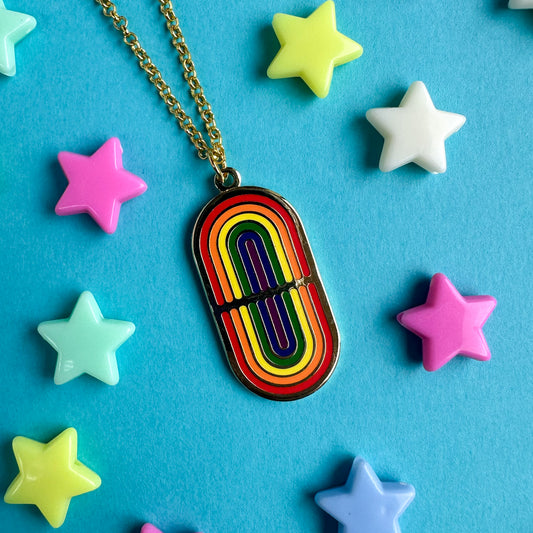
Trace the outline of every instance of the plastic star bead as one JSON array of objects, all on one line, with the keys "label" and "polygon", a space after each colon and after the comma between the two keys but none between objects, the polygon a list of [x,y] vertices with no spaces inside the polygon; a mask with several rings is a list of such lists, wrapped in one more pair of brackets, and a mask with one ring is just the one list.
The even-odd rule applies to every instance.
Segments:
[{"label": "plastic star bead", "polygon": [[147,523],[142,526],[141,531],[140,533],[164,533],[158,529],[154,526],[150,524]]},{"label": "plastic star bead", "polygon": [[432,173],[442,173],[446,171],[446,157],[444,141],[463,126],[466,120],[464,116],[458,114],[437,110],[433,103],[425,85],[418,80],[411,85],[401,102],[399,108],[378,108],[370,109],[366,114],[367,119],[385,139],[384,145],[379,164],[380,171],[388,172],[407,164],[413,162]]},{"label": "plastic star bead", "polygon": [[77,434],[75,428],[68,428],[48,443],[43,443],[19,436],[15,437],[13,441],[13,449],[20,472],[8,488],[4,497],[5,502],[11,504],[35,504],[47,520],[54,528],[58,528],[64,523],[71,498],[97,489],[102,484],[99,476],[77,460]]},{"label": "plastic star bead", "polygon": [[490,360],[491,355],[482,331],[482,327],[496,306],[496,300],[491,296],[461,296],[451,282],[444,274],[439,273],[434,275],[431,281],[426,304],[405,311],[398,314],[397,319],[401,325],[422,338],[423,354],[423,367],[429,371],[434,371],[440,368],[457,355],[462,355],[482,361]]},{"label": "plastic star bead", "polygon": [[150,524],[144,524],[141,529],[141,532],[139,533],[162,533],[161,531],[154,526]]},{"label": "plastic star bead", "polygon": [[106,233],[114,233],[117,226],[121,204],[142,194],[146,191],[147,185],[142,179],[123,169],[122,160],[122,148],[118,138],[111,138],[91,156],[86,156],[68,152],[62,152],[58,154],[58,159],[69,182],[68,186],[56,206],[55,211],[57,215],[70,215],[84,213],[88,213],[100,226]]},{"label": "plastic star bead", "polygon": [[512,9],[533,9],[533,0],[510,0],[509,3],[509,8]]},{"label": "plastic star bead", "polygon": [[339,533],[400,533],[398,519],[414,498],[416,490],[411,485],[397,482],[381,482],[368,463],[358,456],[354,461],[348,478],[345,485],[317,493],[315,497],[316,504],[339,522]]},{"label": "plastic star bead", "polygon": [[36,27],[36,21],[34,17],[25,14],[7,10],[2,0],[0,0],[0,73],[9,76],[14,76],[16,72],[15,52],[14,45],[22,39]]},{"label": "plastic star bead", "polygon": [[334,67],[351,61],[361,56],[364,51],[360,45],[336,30],[335,6],[333,0],[328,0],[314,11],[309,17],[304,18],[278,13],[273,17],[273,27],[280,43],[281,48],[269,67],[267,73],[268,77],[275,79],[282,78],[301,77],[304,81],[316,95],[322,98],[326,97],[330,88]]},{"label": "plastic star bead", "polygon": [[58,386],[86,373],[110,385],[116,385],[119,380],[115,351],[134,333],[135,327],[133,323],[119,320],[104,319],[94,297],[88,290],[80,295],[70,318],[44,322],[38,325],[38,332],[58,353],[54,381]]}]

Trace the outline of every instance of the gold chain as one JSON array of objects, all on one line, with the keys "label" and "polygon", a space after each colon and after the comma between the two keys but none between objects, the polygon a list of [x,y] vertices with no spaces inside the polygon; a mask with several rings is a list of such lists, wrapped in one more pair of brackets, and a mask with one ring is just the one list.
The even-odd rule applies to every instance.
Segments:
[{"label": "gold chain", "polygon": [[110,0],[94,0],[101,6],[104,15],[112,19],[113,26],[122,33],[124,42],[131,50],[137,59],[141,69],[145,71],[150,82],[155,86],[170,112],[176,119],[179,125],[185,132],[197,150],[200,159],[208,159],[218,176],[225,177],[226,164],[225,153],[220,132],[217,127],[211,106],[206,99],[202,88],[196,74],[196,70],[173,8],[171,0],[159,0],[160,10],[166,20],[166,25],[172,37],[172,43],[178,53],[179,61],[183,67],[185,79],[189,86],[191,95],[195,102],[201,118],[205,125],[209,140],[208,144],[189,116],[184,111],[180,103],[173,94],[169,86],[162,77],[161,73],[140,43],[136,35],[128,29],[128,21],[125,17],[118,14],[114,3]]}]

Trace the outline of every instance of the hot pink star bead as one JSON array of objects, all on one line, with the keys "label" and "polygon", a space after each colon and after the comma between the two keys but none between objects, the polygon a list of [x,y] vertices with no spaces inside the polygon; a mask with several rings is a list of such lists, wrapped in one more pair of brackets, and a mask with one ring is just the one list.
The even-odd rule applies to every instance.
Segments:
[{"label": "hot pink star bead", "polygon": [[491,296],[461,296],[451,282],[444,274],[439,273],[434,275],[431,281],[428,296],[425,304],[399,313],[397,319],[401,325],[422,338],[423,360],[423,367],[429,371],[435,371],[447,363],[458,354],[482,361],[490,360],[491,355],[482,331],[482,327],[496,306],[496,300]]},{"label": "hot pink star bead", "polygon": [[144,193],[147,188],[146,183],[140,178],[124,169],[122,163],[122,148],[118,138],[111,138],[91,156],[87,156],[68,152],[60,152],[58,156],[59,162],[69,182],[67,188],[54,209],[57,215],[68,215],[84,213],[88,213],[100,226],[106,233],[114,233],[117,226],[121,204]]},{"label": "hot pink star bead", "polygon": [[144,524],[142,528],[140,533],[163,533],[153,525],[146,523],[148,524]]},{"label": "hot pink star bead", "polygon": [[162,533],[161,531],[154,526],[150,524],[145,524],[141,529],[141,533]]}]

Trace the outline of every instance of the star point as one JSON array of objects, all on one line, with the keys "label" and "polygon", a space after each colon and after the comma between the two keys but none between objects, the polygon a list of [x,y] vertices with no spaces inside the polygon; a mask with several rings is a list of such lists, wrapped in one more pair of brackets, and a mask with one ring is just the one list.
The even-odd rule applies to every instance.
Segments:
[{"label": "star point", "polygon": [[444,274],[439,273],[434,275],[431,281],[426,303],[399,313],[397,317],[398,322],[407,329],[422,338],[423,360],[423,365],[426,370],[433,371],[438,370],[456,356],[461,355],[482,361],[490,360],[491,354],[482,331],[483,326],[495,307],[497,301],[491,296],[471,296],[463,297]]},{"label": "star point", "polygon": [[86,156],[69,152],[60,152],[57,158],[69,182],[65,191],[56,205],[55,212],[60,216],[86,213],[90,215],[104,231],[110,234],[115,232],[118,222],[121,204],[142,194],[148,189],[146,183],[140,178],[123,168],[122,159],[122,148],[118,138],[111,138],[91,156]]},{"label": "star point", "polygon": [[509,0],[508,8],[512,9],[533,9],[533,0]]},{"label": "star point", "polygon": [[329,92],[334,68],[362,56],[363,50],[359,44],[337,31],[336,25],[335,6],[333,0],[327,0],[306,18],[280,13],[276,14],[273,19],[273,27],[281,46],[279,51],[267,70],[267,76],[273,79],[296,77],[300,77],[318,97],[325,98]]},{"label": "star point", "polygon": [[16,75],[15,45],[32,31],[36,26],[36,20],[32,16],[6,9],[3,1],[0,0],[0,73],[10,77]]},{"label": "star point", "polygon": [[139,533],[163,533],[163,532],[151,524],[147,524],[149,523],[142,525],[141,532]]},{"label": "star point", "polygon": [[368,463],[358,456],[353,463],[346,483],[342,486],[320,492],[315,495],[316,504],[339,522],[339,531],[346,533],[400,533],[398,519],[415,497],[415,489],[410,485],[398,482],[381,482]]},{"label": "star point", "polygon": [[94,472],[77,460],[77,434],[75,428],[68,428],[46,444],[24,437],[18,436],[13,439],[13,450],[20,472],[8,488],[4,497],[5,502],[11,504],[35,504],[47,520],[54,528],[58,528],[64,523],[71,498],[97,489],[101,483],[100,477]]},{"label": "star point", "polygon": [[119,377],[115,351],[134,333],[135,327],[133,323],[124,321],[104,318],[93,295],[88,290],[80,295],[70,318],[42,322],[38,327],[38,332],[58,353],[54,381],[57,385],[61,385],[85,373],[109,385],[117,385]]},{"label": "star point", "polygon": [[445,172],[447,167],[445,148],[445,140],[463,126],[466,120],[465,116],[436,109],[423,82],[417,81],[411,85],[397,108],[378,108],[370,109],[366,114],[367,119],[384,138],[384,145],[379,164],[380,171],[388,172],[412,162],[417,164],[429,172],[436,174]]}]

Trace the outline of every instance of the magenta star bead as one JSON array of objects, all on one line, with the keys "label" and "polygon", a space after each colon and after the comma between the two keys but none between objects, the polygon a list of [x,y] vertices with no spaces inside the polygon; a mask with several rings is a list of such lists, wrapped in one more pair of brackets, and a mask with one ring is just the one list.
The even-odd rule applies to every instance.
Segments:
[{"label": "magenta star bead", "polygon": [[55,212],[59,215],[68,215],[84,213],[88,213],[106,233],[114,233],[117,226],[121,204],[138,196],[146,191],[147,185],[142,179],[123,169],[122,161],[122,148],[118,138],[111,138],[91,156],[87,156],[68,152],[60,152],[58,156],[59,162],[69,182],[67,188],[56,205]]},{"label": "magenta star bead", "polygon": [[428,296],[425,304],[405,311],[398,314],[397,319],[401,325],[422,338],[423,360],[423,367],[429,371],[435,371],[447,363],[458,354],[482,361],[490,360],[491,355],[482,331],[482,327],[496,306],[496,300],[491,296],[461,296],[451,282],[444,274],[439,273],[434,275],[431,281]]},{"label": "magenta star bead", "polygon": [[142,526],[141,531],[140,533],[164,533],[152,525],[147,523]]},{"label": "magenta star bead", "polygon": [[154,526],[150,524],[145,524],[141,529],[141,533],[162,533],[161,531]]}]

